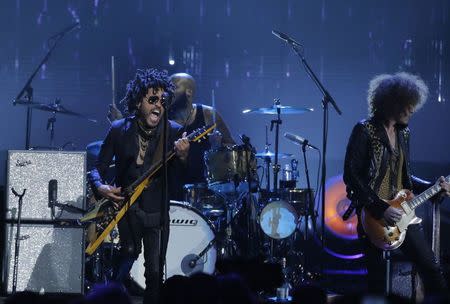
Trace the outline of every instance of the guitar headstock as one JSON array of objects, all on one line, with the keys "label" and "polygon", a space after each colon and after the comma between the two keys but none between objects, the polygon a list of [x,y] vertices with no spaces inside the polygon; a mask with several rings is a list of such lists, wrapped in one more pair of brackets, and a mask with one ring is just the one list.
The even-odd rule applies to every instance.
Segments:
[{"label": "guitar headstock", "polygon": [[216,124],[214,123],[215,124],[205,126],[201,128],[199,128],[195,130],[190,134],[187,137],[189,141],[194,142],[200,141],[203,139],[216,128]]}]

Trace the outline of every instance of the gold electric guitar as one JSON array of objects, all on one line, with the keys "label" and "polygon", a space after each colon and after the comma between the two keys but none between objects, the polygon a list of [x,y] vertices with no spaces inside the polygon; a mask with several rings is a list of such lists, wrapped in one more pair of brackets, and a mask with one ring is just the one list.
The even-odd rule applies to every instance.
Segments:
[{"label": "gold electric guitar", "polygon": [[[361,223],[364,230],[371,242],[377,247],[383,250],[391,250],[396,249],[401,246],[405,238],[407,229],[409,225],[419,223],[423,220],[415,216],[415,209],[421,205],[430,198],[441,191],[439,184],[435,184],[419,195],[414,197],[413,193],[408,190],[403,190],[399,191],[394,199],[386,202],[391,206],[401,209],[404,213],[399,221],[393,226],[389,226],[384,219],[375,219],[366,208],[362,208],[361,219]],[[450,180],[450,175],[445,178],[448,183]]]},{"label": "gold electric guitar", "polygon": [[[125,200],[119,203],[113,203],[107,199],[103,199],[95,204],[95,207],[86,214],[80,220],[80,222],[95,222],[95,231],[96,235],[95,239],[90,242],[86,250],[87,254],[92,255],[98,247],[104,240],[142,193],[145,188],[150,184],[154,176],[163,165],[162,159],[152,165],[150,169],[138,179],[125,189],[122,196],[125,196]],[[216,125],[214,123],[213,125],[201,128],[188,135],[187,137],[190,142],[196,142],[201,140],[209,133],[215,129]],[[175,151],[173,150],[167,154],[167,161],[171,160],[175,155]]]}]

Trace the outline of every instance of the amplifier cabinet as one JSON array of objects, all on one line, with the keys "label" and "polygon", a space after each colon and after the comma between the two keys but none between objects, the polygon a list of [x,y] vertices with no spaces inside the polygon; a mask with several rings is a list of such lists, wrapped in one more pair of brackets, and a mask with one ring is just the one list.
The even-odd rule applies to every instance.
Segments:
[{"label": "amplifier cabinet", "polygon": [[[53,224],[37,224],[23,223],[21,226],[16,291],[26,291],[52,293],[84,294],[84,231],[81,227],[69,226],[64,226]],[[6,223],[6,238],[3,266],[5,285],[8,293],[12,293],[15,247],[15,240],[17,224],[13,223]]]},{"label": "amplifier cabinet", "polygon": [[[14,188],[17,193],[21,194],[25,188],[26,192],[23,198],[22,211],[22,219],[27,220],[53,220],[52,215],[52,211],[49,205],[49,191],[52,181],[55,188],[52,193],[59,204],[68,204],[78,208],[85,209],[86,182],[86,152],[46,151],[16,151],[10,150],[8,153],[7,165],[6,214],[6,220],[16,220],[18,211],[18,199],[13,193],[11,188]],[[67,208],[55,207],[54,214],[57,219],[78,219],[80,215]]]}]

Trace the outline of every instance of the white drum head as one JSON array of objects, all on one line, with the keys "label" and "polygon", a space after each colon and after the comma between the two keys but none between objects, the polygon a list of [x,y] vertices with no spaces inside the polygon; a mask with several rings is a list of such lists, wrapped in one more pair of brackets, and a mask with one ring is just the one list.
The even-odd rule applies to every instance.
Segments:
[{"label": "white drum head", "polygon": [[[210,244],[214,240],[215,236],[212,224],[197,210],[182,202],[171,201],[169,213],[170,221],[170,231],[167,251],[166,256],[166,272],[164,278],[165,279],[175,275],[189,275],[196,272],[203,272],[211,274],[214,273],[217,254],[215,246]],[[135,282],[143,288],[145,288],[144,267],[144,257],[142,252],[133,265],[130,273]],[[199,255],[207,249],[206,253],[199,259]]]},{"label": "white drum head", "polygon": [[276,239],[282,239],[290,236],[295,230],[297,226],[298,220],[298,216],[293,206],[288,203],[284,201],[273,201],[265,206],[261,212],[260,217],[260,225],[264,233],[270,237]]}]

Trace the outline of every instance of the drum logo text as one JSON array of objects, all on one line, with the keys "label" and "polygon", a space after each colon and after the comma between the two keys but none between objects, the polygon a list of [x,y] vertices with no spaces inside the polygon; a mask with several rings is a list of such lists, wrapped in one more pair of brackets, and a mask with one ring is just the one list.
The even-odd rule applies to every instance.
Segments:
[{"label": "drum logo text", "polygon": [[196,219],[171,219],[170,222],[171,225],[184,226],[196,226],[198,222]]}]

